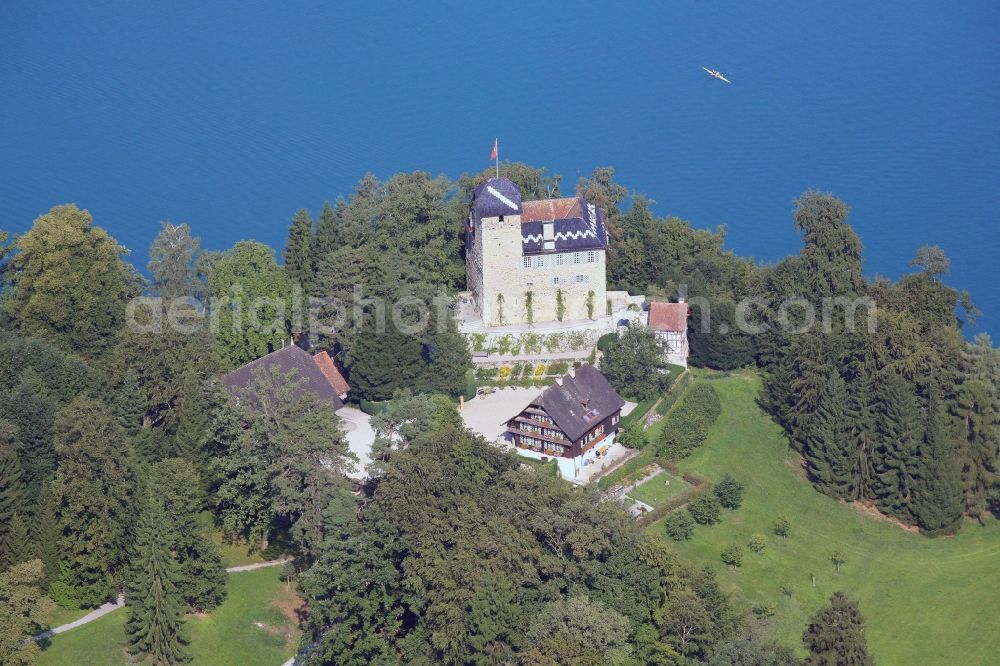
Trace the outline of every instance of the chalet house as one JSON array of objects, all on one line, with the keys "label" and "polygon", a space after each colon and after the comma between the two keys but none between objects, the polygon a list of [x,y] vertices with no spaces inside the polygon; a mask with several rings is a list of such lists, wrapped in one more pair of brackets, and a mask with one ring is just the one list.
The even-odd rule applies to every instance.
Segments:
[{"label": "chalet house", "polygon": [[256,373],[261,372],[269,373],[276,368],[282,375],[295,374],[295,381],[300,382],[295,393],[296,397],[306,392],[313,392],[323,399],[330,401],[335,411],[343,407],[348,391],[348,385],[328,354],[324,351],[314,357],[297,345],[289,345],[245,365],[224,376],[223,382],[228,392],[233,394],[252,385]]},{"label": "chalet house", "polygon": [[569,479],[578,478],[586,466],[593,464],[607,452],[620,426],[621,410],[625,402],[597,369],[587,363],[559,379],[540,394],[520,413],[507,421],[507,432],[518,453],[536,459],[548,457],[557,459],[563,477]]},{"label": "chalet house", "polygon": [[488,327],[548,322],[592,320],[606,315],[606,253],[608,242],[603,210],[579,197],[556,198],[523,202],[518,187],[507,178],[490,178],[476,189],[465,231],[467,287],[471,292],[483,324]]},{"label": "chalet house", "polygon": [[687,330],[688,329],[689,305],[683,301],[677,303],[661,302],[654,302],[649,305],[648,318],[648,325],[666,345],[667,349],[666,356],[667,363],[686,367],[689,350]]}]

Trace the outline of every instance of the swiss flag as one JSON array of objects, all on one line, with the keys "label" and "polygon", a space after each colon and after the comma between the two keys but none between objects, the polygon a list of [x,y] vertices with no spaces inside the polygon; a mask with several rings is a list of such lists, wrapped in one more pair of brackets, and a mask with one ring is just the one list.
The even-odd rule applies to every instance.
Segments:
[{"label": "swiss flag", "polygon": [[490,157],[490,160],[493,160],[497,159],[498,151],[498,139],[495,139],[494,143]]}]

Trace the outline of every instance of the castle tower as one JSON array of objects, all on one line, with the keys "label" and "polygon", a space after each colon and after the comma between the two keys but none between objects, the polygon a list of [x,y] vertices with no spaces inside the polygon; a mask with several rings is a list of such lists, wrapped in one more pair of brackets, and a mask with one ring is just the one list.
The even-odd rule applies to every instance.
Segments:
[{"label": "castle tower", "polygon": [[522,258],[521,219],[521,195],[517,185],[505,178],[490,178],[476,189],[466,230],[467,264],[467,286],[473,293],[484,324],[494,326],[518,322],[522,296],[515,287]]}]

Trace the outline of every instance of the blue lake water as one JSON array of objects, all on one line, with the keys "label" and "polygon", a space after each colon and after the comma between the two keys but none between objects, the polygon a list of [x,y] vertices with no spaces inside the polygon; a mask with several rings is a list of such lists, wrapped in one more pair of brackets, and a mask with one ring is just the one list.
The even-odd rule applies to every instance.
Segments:
[{"label": "blue lake water", "polygon": [[[791,200],[810,186],[834,192],[852,206],[851,221],[865,242],[867,273],[897,277],[921,243],[939,243],[954,260],[949,282],[970,291],[984,313],[977,328],[1000,338],[1000,127],[1000,2],[720,2],[704,0],[661,3],[319,3],[4,3],[0,8],[0,227],[20,231],[54,204],[75,201],[130,249],[140,265],[161,220],[190,223],[207,248],[222,249],[251,236],[281,249],[292,213],[347,193],[367,170],[382,176],[415,168],[454,176],[486,167],[492,139],[500,136],[501,157],[547,166],[570,184],[599,165],[615,165],[621,182],[656,199],[657,213],[678,215],[701,227],[729,226],[728,245],[741,254],[772,261],[800,247],[790,218]],[[700,67],[719,68],[734,82],[730,85],[710,78]]]}]

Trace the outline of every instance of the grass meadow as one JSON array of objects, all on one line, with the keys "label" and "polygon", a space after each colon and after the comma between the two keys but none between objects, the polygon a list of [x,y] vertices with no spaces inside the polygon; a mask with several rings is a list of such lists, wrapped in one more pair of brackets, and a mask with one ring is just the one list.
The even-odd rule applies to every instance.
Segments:
[{"label": "grass meadow", "polygon": [[[828,600],[833,591],[842,589],[858,600],[866,621],[870,651],[880,664],[996,664],[1000,650],[1000,632],[996,631],[1000,608],[1000,525],[996,520],[984,526],[968,522],[957,536],[932,539],[907,530],[883,518],[817,493],[805,478],[798,455],[790,449],[783,431],[754,402],[760,387],[759,377],[749,372],[712,380],[723,403],[722,415],[711,429],[708,442],[681,462],[680,469],[717,481],[728,472],[746,485],[743,507],[735,511],[724,511],[722,523],[711,527],[697,526],[692,540],[674,545],[683,557],[716,568],[722,587],[745,609],[773,604],[774,615],[769,622],[775,638],[801,650],[801,636],[810,615]],[[733,543],[745,546],[743,565],[735,570],[721,564],[720,552]],[[772,534],[773,522],[781,514],[791,522],[790,538],[782,539]],[[768,545],[760,555],[745,548],[753,533],[767,534]],[[829,555],[838,548],[847,557],[838,576]],[[647,531],[665,538],[663,520],[649,526]]]}]

